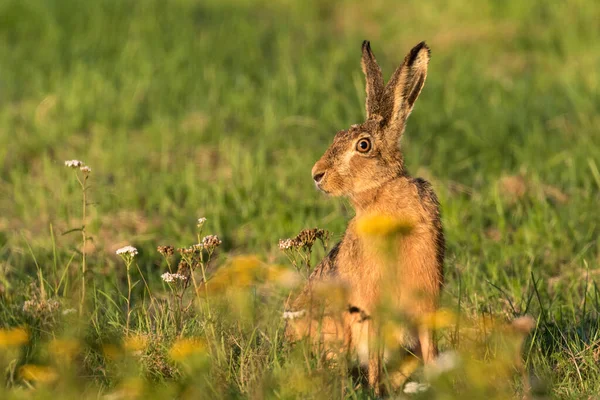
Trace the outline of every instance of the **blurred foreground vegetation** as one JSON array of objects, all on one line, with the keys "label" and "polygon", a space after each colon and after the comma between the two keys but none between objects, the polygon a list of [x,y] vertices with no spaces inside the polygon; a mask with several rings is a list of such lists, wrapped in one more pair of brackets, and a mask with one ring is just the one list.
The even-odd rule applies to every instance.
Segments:
[{"label": "blurred foreground vegetation", "polygon": [[[330,199],[315,191],[309,172],[337,131],[364,119],[364,84],[359,62],[361,41],[368,38],[387,78],[413,45],[425,39],[433,50],[428,79],[411,117],[402,144],[409,170],[431,181],[440,197],[447,242],[445,309],[460,317],[439,334],[441,350],[462,356],[463,365],[443,375],[432,389],[418,396],[437,398],[501,398],[522,396],[527,388],[559,398],[587,398],[600,392],[599,308],[600,220],[600,5],[596,0],[548,1],[422,1],[361,1],[131,0],[74,1],[0,0],[0,366],[3,372],[1,398],[135,396],[198,398],[369,398],[370,391],[308,353],[306,347],[291,348],[282,341],[284,287],[270,284],[269,270],[290,264],[277,241],[316,226],[332,231],[331,241],[338,240],[352,211],[345,199]],[[187,292],[183,301],[160,276],[170,268],[156,250],[159,245],[186,247],[198,242],[197,218],[208,217],[202,232],[218,235],[222,241],[204,272],[214,278],[221,271],[253,271],[247,279],[224,280],[240,290],[223,290],[211,306]],[[82,222],[82,189],[64,160],[83,159],[89,167],[86,219]],[[511,321],[526,314],[534,317],[537,325],[526,341],[505,332]],[[127,244],[140,251],[128,269],[114,252]],[[86,299],[81,319],[82,249],[86,256]],[[325,252],[315,246],[313,266]],[[474,346],[459,340],[475,333]],[[131,292],[127,331],[128,288]]]}]

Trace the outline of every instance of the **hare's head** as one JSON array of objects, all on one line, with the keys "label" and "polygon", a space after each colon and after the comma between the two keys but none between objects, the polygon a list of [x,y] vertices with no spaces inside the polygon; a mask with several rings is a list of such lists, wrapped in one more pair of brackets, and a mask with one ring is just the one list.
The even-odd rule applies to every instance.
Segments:
[{"label": "hare's head", "polygon": [[362,46],[362,68],[366,78],[366,103],[367,119],[364,123],[352,126],[348,129],[337,133],[332,144],[312,169],[313,178],[318,188],[334,196],[347,195],[351,196],[379,186],[386,182],[404,174],[403,161],[399,143],[405,127],[406,121],[425,82],[430,54],[429,49],[424,42],[417,44],[406,56],[401,66],[397,68],[385,87],[381,71],[371,50],[369,42],[365,41]]}]

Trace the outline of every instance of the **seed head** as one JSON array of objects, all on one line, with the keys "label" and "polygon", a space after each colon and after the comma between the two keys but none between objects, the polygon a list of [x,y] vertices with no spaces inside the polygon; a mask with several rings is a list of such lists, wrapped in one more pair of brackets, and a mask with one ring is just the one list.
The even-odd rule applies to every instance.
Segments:
[{"label": "seed head", "polygon": [[157,251],[161,254],[166,257],[171,256],[174,254],[174,247],[169,245],[170,246],[159,246],[157,247]]},{"label": "seed head", "polygon": [[221,245],[222,241],[215,235],[209,235],[205,237],[204,237],[202,241],[202,243],[203,247],[209,251],[213,250],[220,245]]}]

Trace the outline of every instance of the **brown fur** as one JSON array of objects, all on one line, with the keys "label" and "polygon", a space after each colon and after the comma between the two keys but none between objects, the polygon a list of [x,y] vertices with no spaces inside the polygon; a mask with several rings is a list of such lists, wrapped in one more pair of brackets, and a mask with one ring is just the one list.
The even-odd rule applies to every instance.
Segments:
[{"label": "brown fur", "polygon": [[[307,318],[291,321],[286,332],[289,337],[294,339],[305,335],[331,343],[341,343],[347,350],[356,352],[363,363],[368,364],[370,385],[378,392],[381,382],[383,351],[378,343],[380,322],[377,317],[377,307],[384,297],[398,310],[413,319],[436,310],[443,281],[444,240],[438,201],[429,183],[420,178],[414,179],[405,172],[400,143],[406,121],[425,82],[430,53],[424,41],[412,49],[384,88],[381,71],[370,48],[369,42],[364,41],[362,49],[362,68],[366,78],[366,101],[367,121],[337,133],[332,144],[313,168],[312,174],[319,189],[334,196],[349,196],[357,215],[349,223],[343,238],[317,267],[310,277],[308,285],[292,304],[292,309],[306,309],[311,304],[312,288],[316,284],[333,278],[348,287],[348,308],[342,311],[322,308],[317,312],[310,309]],[[357,232],[357,221],[366,214],[384,214],[411,221],[414,227],[408,235],[394,239],[392,254],[398,255],[391,262],[382,249]],[[425,362],[430,362],[438,353],[432,331],[417,327],[398,332],[398,342],[420,355]],[[365,138],[371,142],[371,151],[359,152],[356,143]]]}]

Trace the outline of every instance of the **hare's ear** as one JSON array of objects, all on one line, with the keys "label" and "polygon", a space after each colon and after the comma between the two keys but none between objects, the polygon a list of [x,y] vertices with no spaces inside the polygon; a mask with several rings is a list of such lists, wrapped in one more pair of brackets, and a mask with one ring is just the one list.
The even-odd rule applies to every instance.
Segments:
[{"label": "hare's ear", "polygon": [[430,58],[430,50],[425,42],[421,42],[410,51],[405,58],[403,63],[394,73],[385,89],[385,98],[388,102],[387,106],[391,109],[391,114],[388,121],[389,126],[400,135],[403,131],[406,120],[413,108],[414,104],[420,93],[424,85],[427,74],[428,65]]},{"label": "hare's ear", "polygon": [[365,75],[366,81],[366,105],[367,119],[376,114],[380,114],[380,106],[384,90],[384,84],[381,70],[370,47],[370,42],[365,40],[362,45],[362,57],[361,61],[362,69]]}]

